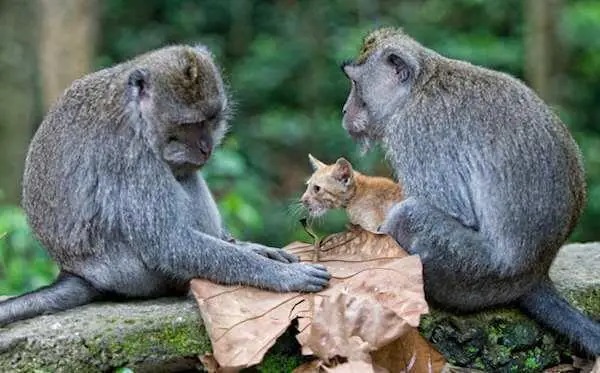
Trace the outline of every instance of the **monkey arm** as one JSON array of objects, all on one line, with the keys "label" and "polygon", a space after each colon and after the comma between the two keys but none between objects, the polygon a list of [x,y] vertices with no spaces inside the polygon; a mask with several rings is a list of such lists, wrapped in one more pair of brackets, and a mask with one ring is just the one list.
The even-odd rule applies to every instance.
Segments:
[{"label": "monkey arm", "polygon": [[256,254],[275,260],[286,263],[298,262],[299,260],[296,256],[285,251],[277,248],[270,247],[257,243],[245,241],[241,241],[237,239],[224,227],[224,223],[222,223],[221,234],[221,239],[227,242],[235,245],[242,249],[254,251]]},{"label": "monkey arm", "polygon": [[287,264],[272,260],[264,256],[258,255],[252,250],[246,250],[237,245],[189,228],[179,229],[165,239],[161,240],[159,249],[143,251],[142,255],[144,262],[161,272],[178,279],[185,281],[198,277],[204,278],[218,283],[236,285],[248,285],[276,291],[318,291],[325,287],[330,276],[323,266],[295,263]]}]

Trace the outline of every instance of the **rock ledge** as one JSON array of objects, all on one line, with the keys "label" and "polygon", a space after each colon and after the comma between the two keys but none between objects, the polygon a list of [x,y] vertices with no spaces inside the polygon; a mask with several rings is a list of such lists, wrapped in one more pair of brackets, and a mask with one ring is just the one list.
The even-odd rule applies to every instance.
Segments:
[{"label": "rock ledge", "polygon": [[[97,303],[54,315],[43,316],[14,324],[0,330],[0,371],[21,372],[85,372],[110,371],[123,366],[137,371],[168,372],[191,370],[198,366],[197,356],[210,351],[210,343],[203,326],[194,300],[182,298],[166,298],[149,301],[118,303]],[[569,351],[565,342],[514,309],[499,309],[468,315],[455,315],[435,310],[422,321],[421,331],[455,365],[497,372],[507,371],[538,372],[544,367],[555,365]],[[551,276],[557,287],[573,304],[596,319],[600,319],[600,243],[566,245],[562,248],[551,270]],[[271,371],[287,371],[300,361],[297,356],[271,358],[275,365]]]}]

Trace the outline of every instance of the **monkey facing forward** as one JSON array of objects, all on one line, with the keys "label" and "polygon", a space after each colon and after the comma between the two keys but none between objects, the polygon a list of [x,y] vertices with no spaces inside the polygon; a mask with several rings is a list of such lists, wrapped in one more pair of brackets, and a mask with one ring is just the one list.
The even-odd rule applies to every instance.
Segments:
[{"label": "monkey facing forward", "polygon": [[382,143],[407,197],[390,211],[380,230],[393,236],[410,254],[419,254],[423,262],[425,289],[428,300],[446,307],[468,311],[515,301],[534,317],[575,341],[591,354],[600,355],[600,326],[575,309],[559,296],[548,277],[548,270],[557,252],[576,224],[585,202],[585,184],[583,167],[579,149],[565,126],[531,89],[508,75],[444,57],[424,47],[400,30],[385,27],[366,36],[357,61],[343,64],[342,69],[351,82],[351,90],[343,109],[343,127],[366,148],[374,141]]},{"label": "monkey facing forward", "polygon": [[148,298],[185,292],[189,279],[200,277],[224,284],[244,284],[277,291],[319,291],[325,287],[330,276],[323,266],[296,263],[296,258],[280,250],[252,243],[231,242],[207,185],[196,171],[206,163],[225,132],[228,109],[228,99],[221,76],[208,50],[204,47],[173,46],[148,53],[128,62],[88,75],[74,82],[49,112],[32,140],[26,161],[23,196],[24,207],[33,231],[61,267],[60,275],[52,285],[0,303],[0,324],[66,309],[108,297],[127,298]]}]

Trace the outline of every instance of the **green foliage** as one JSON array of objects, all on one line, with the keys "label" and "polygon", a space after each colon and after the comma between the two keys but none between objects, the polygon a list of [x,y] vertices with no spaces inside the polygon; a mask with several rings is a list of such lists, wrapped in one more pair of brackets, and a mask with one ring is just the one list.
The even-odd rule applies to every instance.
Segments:
[{"label": "green foliage", "polygon": [[[328,161],[345,155],[366,173],[388,174],[385,163],[377,152],[362,157],[341,127],[340,110],[349,86],[338,69],[339,62],[355,55],[361,39],[368,30],[381,25],[401,26],[418,40],[443,54],[507,72],[523,79],[524,51],[524,6],[521,1],[461,0],[451,2],[440,0],[390,2],[386,1],[328,1],[279,2],[232,0],[206,0],[202,2],[139,0],[123,3],[115,0],[106,2],[103,11],[103,42],[98,63],[103,66],[125,59],[146,50],[175,42],[202,42],[212,48],[230,83],[237,106],[229,139],[204,172],[219,201],[225,220],[237,236],[281,246],[291,240],[305,237],[290,207],[301,193],[310,170],[305,158],[309,151]],[[567,52],[561,62],[559,113],[573,131],[582,149],[588,171],[589,201],[580,225],[573,236],[574,240],[600,240],[600,107],[597,103],[600,96],[600,3],[590,0],[564,2],[560,20],[560,34]],[[323,231],[340,229],[344,221],[338,216],[324,218]]]},{"label": "green foliage", "polygon": [[[197,1],[175,0],[107,0],[102,3],[100,37],[96,67],[105,67],[151,49],[174,43],[204,43],[212,49],[230,85],[236,108],[230,135],[203,172],[217,199],[226,223],[237,237],[280,246],[297,239],[308,240],[298,221],[297,202],[310,171],[306,157],[309,152],[328,162],[344,155],[364,172],[385,175],[390,174],[381,152],[374,150],[363,157],[341,127],[341,110],[349,85],[339,70],[340,62],[355,55],[364,34],[372,28],[384,25],[400,26],[424,44],[446,55],[507,72],[524,79],[524,7],[522,1],[462,0],[413,0],[399,1],[379,0],[285,1],[209,0]],[[583,217],[572,240],[600,240],[600,69],[600,2],[592,0],[573,0],[563,3],[560,21],[560,35],[563,43],[557,87],[560,104],[557,111],[573,132],[583,152],[587,173],[589,200]],[[35,274],[9,273],[17,278],[2,282],[2,292],[28,289],[44,281],[52,271],[47,266]],[[326,215],[318,229],[329,232],[341,229],[345,221],[340,212]],[[28,250],[41,258],[37,244],[33,244]],[[12,256],[11,262],[30,263]]]},{"label": "green foliage", "polygon": [[24,214],[19,208],[0,208],[0,254],[0,294],[17,294],[25,290],[31,290],[47,284],[56,276],[56,267],[50,260],[40,244],[34,239],[28,226]]}]

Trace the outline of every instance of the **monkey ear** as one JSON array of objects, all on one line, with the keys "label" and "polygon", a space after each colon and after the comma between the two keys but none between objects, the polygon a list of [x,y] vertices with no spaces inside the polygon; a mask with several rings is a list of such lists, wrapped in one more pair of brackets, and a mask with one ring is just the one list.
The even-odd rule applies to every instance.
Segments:
[{"label": "monkey ear", "polygon": [[348,184],[348,182],[352,179],[353,175],[353,169],[351,163],[344,158],[339,158],[336,162],[336,167],[333,173],[333,177],[344,184]]},{"label": "monkey ear", "polygon": [[308,154],[308,157],[311,165],[314,171],[326,166],[327,165],[317,159],[311,154]]},{"label": "monkey ear", "polygon": [[149,78],[150,74],[148,70],[144,68],[139,68],[132,71],[129,75],[127,83],[130,93],[136,100],[147,95],[149,86]]},{"label": "monkey ear", "polygon": [[406,82],[410,78],[411,72],[409,67],[407,63],[399,56],[397,54],[391,53],[387,58],[388,63],[390,63],[394,68],[396,74],[399,78],[401,82]]}]

